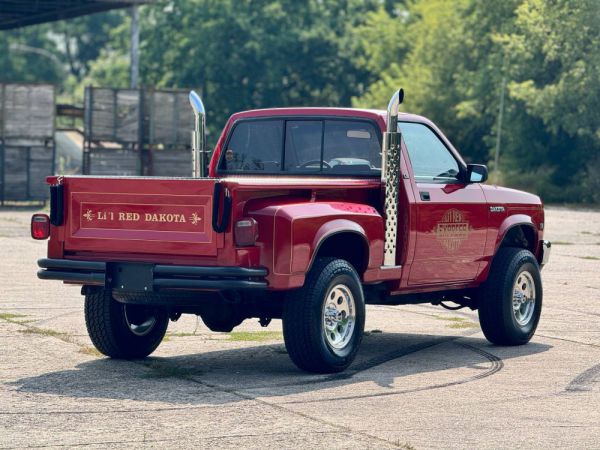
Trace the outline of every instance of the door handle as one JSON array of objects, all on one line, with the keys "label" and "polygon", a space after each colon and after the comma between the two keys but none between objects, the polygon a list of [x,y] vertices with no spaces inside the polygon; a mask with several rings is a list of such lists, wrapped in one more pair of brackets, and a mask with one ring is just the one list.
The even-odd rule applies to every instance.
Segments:
[{"label": "door handle", "polygon": [[420,197],[422,201],[430,201],[430,193],[426,191],[420,191]]}]

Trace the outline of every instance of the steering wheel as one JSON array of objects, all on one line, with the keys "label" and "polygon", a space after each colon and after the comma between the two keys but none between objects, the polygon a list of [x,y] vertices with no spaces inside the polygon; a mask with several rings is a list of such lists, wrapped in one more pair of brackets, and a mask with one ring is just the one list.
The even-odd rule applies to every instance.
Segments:
[{"label": "steering wheel", "polygon": [[[321,162],[321,160],[312,160],[305,162],[300,165],[299,168],[306,168],[312,165],[316,164],[320,166]],[[331,165],[327,162],[323,160],[322,162],[324,167],[329,168],[331,168]]]}]

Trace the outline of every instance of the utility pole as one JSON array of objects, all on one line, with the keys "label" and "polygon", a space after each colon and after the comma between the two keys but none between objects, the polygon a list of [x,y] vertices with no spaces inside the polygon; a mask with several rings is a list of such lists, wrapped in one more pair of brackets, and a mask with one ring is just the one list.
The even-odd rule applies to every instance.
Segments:
[{"label": "utility pole", "polygon": [[494,163],[494,179],[495,183],[498,183],[499,171],[499,157],[501,142],[502,126],[504,105],[504,101],[506,85],[506,77],[507,76],[503,75],[501,84],[501,88],[499,110],[497,129],[496,143]]},{"label": "utility pole", "polygon": [[134,5],[131,9],[131,38],[130,61],[130,86],[133,90],[138,87],[139,66],[139,15],[138,6]]}]

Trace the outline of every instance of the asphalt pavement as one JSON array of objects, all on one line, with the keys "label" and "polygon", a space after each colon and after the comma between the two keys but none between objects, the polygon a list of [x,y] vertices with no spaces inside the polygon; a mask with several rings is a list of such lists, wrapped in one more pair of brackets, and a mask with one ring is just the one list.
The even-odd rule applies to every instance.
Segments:
[{"label": "asphalt pavement", "polygon": [[36,279],[36,259],[45,256],[46,242],[35,242],[28,237],[30,211],[0,209],[0,449],[33,447],[134,448],[231,448],[239,449],[334,448],[444,448],[490,449],[507,448],[600,448],[600,212],[548,208],[545,235],[554,242],[550,264],[543,270],[544,306],[538,331],[530,344],[518,347],[501,347],[488,344],[479,327],[476,312],[464,309],[455,313],[432,305],[367,307],[366,334],[357,359],[344,374],[313,375],[298,371],[285,353],[279,320],[265,329],[250,319],[232,333],[212,333],[192,315],[169,325],[167,338],[150,358],[137,361],[116,361],[100,356],[92,346],[85,329],[82,298],[79,288]]}]

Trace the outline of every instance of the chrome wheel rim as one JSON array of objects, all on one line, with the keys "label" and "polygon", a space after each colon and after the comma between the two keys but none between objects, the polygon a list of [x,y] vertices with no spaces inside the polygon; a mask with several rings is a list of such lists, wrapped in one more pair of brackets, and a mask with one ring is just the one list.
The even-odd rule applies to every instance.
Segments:
[{"label": "chrome wheel rim", "polygon": [[123,305],[124,317],[126,324],[132,333],[137,336],[143,336],[148,334],[153,328],[156,323],[156,317],[150,312],[146,308],[135,305]]},{"label": "chrome wheel rim", "polygon": [[522,271],[517,276],[513,288],[512,308],[513,316],[518,324],[521,326],[525,326],[529,324],[534,314],[536,298],[535,284],[532,275],[527,271]]},{"label": "chrome wheel rim", "polygon": [[323,328],[324,336],[328,345],[333,349],[338,350],[342,350],[348,345],[352,338],[356,320],[356,309],[353,295],[349,287],[343,284],[338,284],[331,287],[325,298],[323,310]]}]

